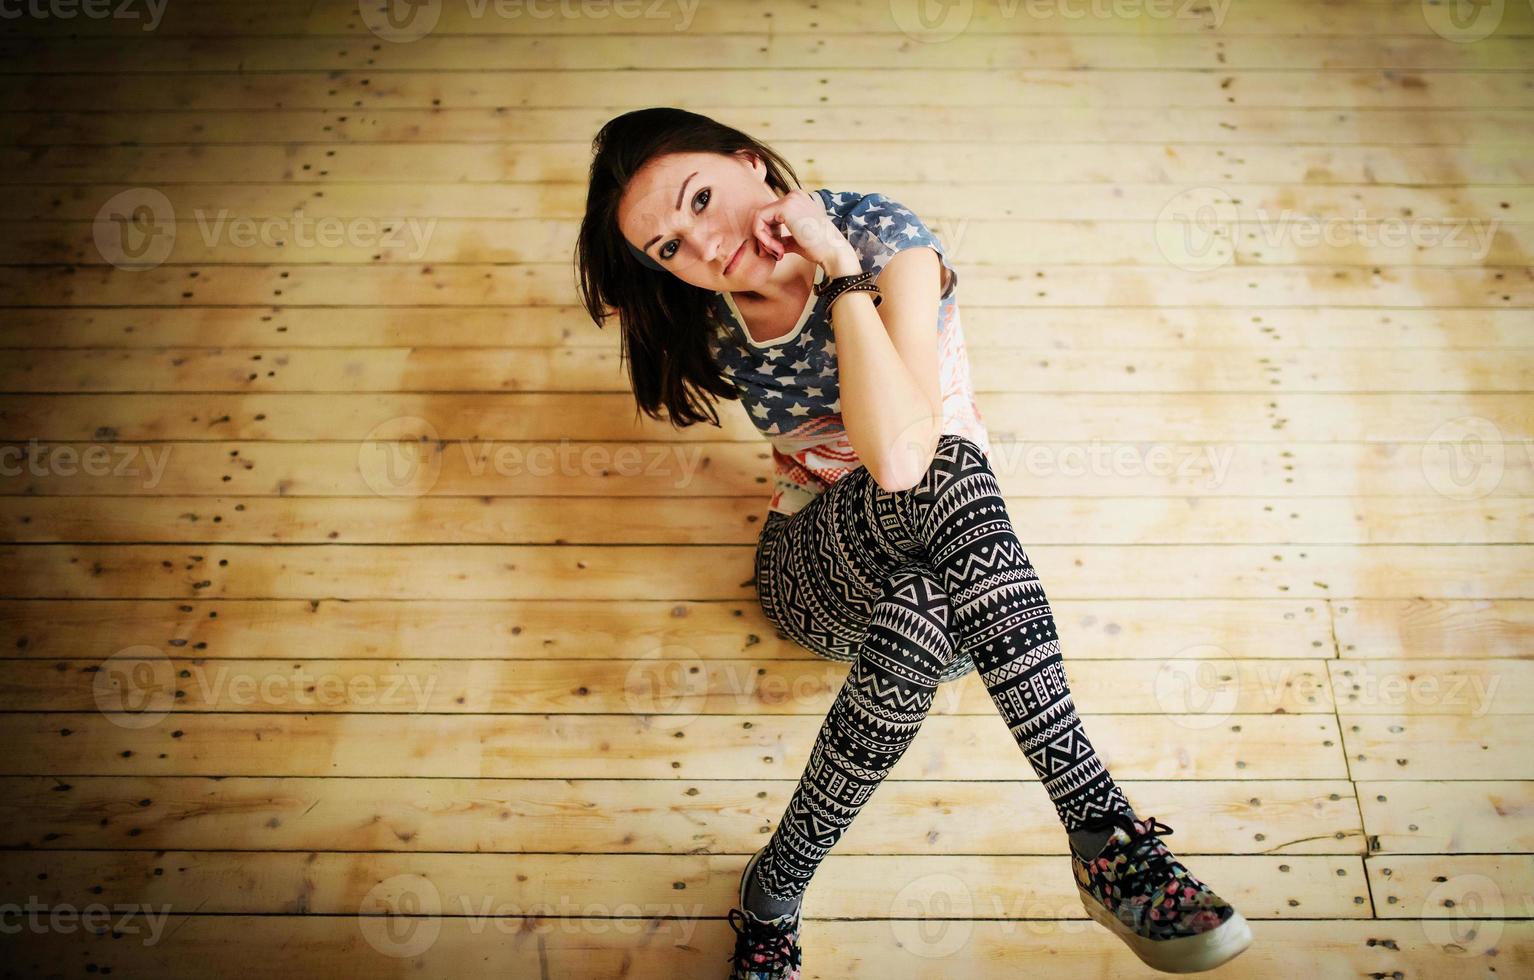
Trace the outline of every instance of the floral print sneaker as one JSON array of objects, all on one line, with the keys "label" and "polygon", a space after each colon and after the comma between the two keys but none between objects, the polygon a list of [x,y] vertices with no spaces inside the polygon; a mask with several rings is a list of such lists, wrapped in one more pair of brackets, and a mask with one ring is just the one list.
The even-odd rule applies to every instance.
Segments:
[{"label": "floral print sneaker", "polygon": [[740,907],[731,909],[727,918],[736,933],[735,947],[730,959],[731,970],[728,980],[800,980],[802,952],[799,943],[801,924],[800,909],[771,920],[760,920],[746,908],[746,886],[755,867],[764,852],[764,847],[748,861],[740,884]]},{"label": "floral print sneaker", "polygon": [[1158,833],[1171,835],[1172,828],[1152,817],[1140,819],[1128,813],[1117,813],[1098,824],[1096,829],[1114,829],[1098,855],[1085,861],[1072,850],[1073,868],[1082,903],[1089,916],[1121,938],[1144,963],[1162,972],[1187,973],[1214,969],[1249,947],[1253,936],[1243,916],[1192,874],[1158,837]]}]

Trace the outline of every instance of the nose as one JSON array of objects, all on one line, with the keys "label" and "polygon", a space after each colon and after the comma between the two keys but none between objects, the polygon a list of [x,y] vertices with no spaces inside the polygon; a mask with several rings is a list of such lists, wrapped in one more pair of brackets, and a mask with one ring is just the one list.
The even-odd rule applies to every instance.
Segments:
[{"label": "nose", "polygon": [[727,261],[734,247],[730,242],[730,235],[726,234],[727,229],[721,227],[716,223],[712,223],[701,232],[707,243],[703,250],[705,261],[711,264],[721,264]]}]

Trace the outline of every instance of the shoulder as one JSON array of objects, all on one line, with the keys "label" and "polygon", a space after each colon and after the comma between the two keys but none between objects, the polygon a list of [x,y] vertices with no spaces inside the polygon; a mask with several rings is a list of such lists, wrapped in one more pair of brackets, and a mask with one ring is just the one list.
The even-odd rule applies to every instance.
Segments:
[{"label": "shoulder", "polygon": [[879,192],[823,191],[829,198],[828,213],[858,254],[864,269],[878,273],[896,253],[908,248],[926,246],[936,251],[944,268],[943,299],[950,297],[956,287],[957,273],[942,242],[917,213],[901,201]]}]

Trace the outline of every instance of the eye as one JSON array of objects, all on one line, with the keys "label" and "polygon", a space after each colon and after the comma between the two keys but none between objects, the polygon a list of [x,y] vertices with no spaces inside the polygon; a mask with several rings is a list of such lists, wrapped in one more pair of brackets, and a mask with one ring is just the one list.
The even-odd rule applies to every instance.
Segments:
[{"label": "eye", "polygon": [[[695,195],[692,203],[697,204],[701,199],[703,207],[706,207],[711,195],[711,188],[707,187],[702,187]],[[667,251],[668,246],[676,244],[679,249],[678,239],[672,239],[663,245],[659,251],[659,254],[662,259],[668,259],[674,255],[676,250]]]}]

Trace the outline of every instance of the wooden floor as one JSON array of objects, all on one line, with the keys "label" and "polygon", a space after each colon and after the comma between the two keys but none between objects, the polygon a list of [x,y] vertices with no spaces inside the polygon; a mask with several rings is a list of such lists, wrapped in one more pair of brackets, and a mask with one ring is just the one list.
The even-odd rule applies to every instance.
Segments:
[{"label": "wooden floor", "polygon": [[[576,306],[572,254],[593,133],[618,111],[664,103],[708,113],[771,142],[813,187],[888,193],[923,215],[956,260],[975,379],[1012,518],[1052,600],[1085,727],[1137,809],[1175,827],[1168,844],[1252,921],[1255,945],[1220,972],[1228,977],[1534,977],[1534,173],[1534,8],[1508,0],[1493,31],[1418,1],[1144,5],[1161,15],[1063,17],[981,0],[961,30],[922,29],[904,2],[644,4],[636,15],[530,17],[454,0],[391,19],[341,0],[114,4],[118,17],[23,16],[1,33],[0,442],[4,443],[0,826],[4,977],[724,977],[738,874],[778,821],[845,671],[776,635],[755,603],[751,556],[770,488],[767,448],[738,406],[721,403],[722,428],[638,424],[618,358],[618,323],[599,331]],[[805,899],[807,978],[1084,978],[1152,975],[1081,910],[1053,809],[973,674],[944,688],[920,736],[825,863]]]}]

